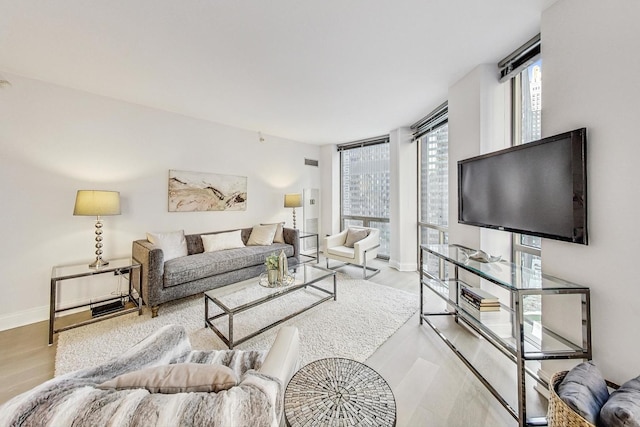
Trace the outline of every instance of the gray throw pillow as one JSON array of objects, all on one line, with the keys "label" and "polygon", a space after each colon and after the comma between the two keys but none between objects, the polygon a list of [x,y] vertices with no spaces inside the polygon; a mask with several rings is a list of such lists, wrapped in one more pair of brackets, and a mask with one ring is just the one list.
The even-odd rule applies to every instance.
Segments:
[{"label": "gray throw pillow", "polygon": [[618,389],[613,392],[600,411],[600,425],[611,427],[640,427],[640,376],[625,383]]},{"label": "gray throw pillow", "polygon": [[97,386],[97,388],[122,390],[140,388],[146,389],[152,393],[163,393],[168,394],[190,392],[216,392],[228,389],[238,384],[238,378],[231,368],[223,365],[190,363],[179,363],[152,367],[127,373],[114,378]]},{"label": "gray throw pillow", "polygon": [[344,246],[351,248],[353,248],[355,243],[366,238],[369,234],[369,230],[363,229],[354,229],[350,228],[347,230],[347,234]]},{"label": "gray throw pillow", "polygon": [[596,424],[600,410],[609,397],[609,394],[605,380],[595,365],[590,361],[579,364],[569,371],[558,387],[557,392],[558,396],[570,407],[578,414],[592,424]]}]

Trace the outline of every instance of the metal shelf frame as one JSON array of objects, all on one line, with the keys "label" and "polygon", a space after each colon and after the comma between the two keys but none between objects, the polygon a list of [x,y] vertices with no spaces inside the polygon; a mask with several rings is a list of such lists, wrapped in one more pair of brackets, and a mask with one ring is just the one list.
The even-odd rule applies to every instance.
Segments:
[{"label": "metal shelf frame", "polygon": [[[525,381],[527,374],[545,388],[549,385],[526,365],[526,361],[560,359],[583,359],[588,360],[592,359],[590,302],[590,292],[589,288],[564,281],[550,276],[542,275],[537,287],[527,283],[526,287],[515,279],[509,280],[491,275],[477,261],[469,261],[468,257],[459,257],[460,253],[473,253],[474,250],[458,245],[420,245],[420,324],[427,323],[447,345],[518,423],[521,427],[547,425],[546,417],[528,418],[526,411],[526,385]],[[471,362],[430,318],[433,316],[452,316],[457,324],[461,321],[497,349],[517,366],[517,389],[518,405],[515,409]],[[567,295],[574,294],[580,295],[582,331],[582,343],[576,344],[543,326],[542,333],[561,344],[565,349],[552,351],[536,348],[536,344],[526,338],[525,327],[527,323],[524,311],[524,297],[530,295]],[[501,304],[501,310],[509,312],[514,336],[508,340],[498,335],[488,326],[464,309],[459,302],[460,286],[469,286],[459,278],[459,268],[509,291],[510,295],[509,304]],[[453,266],[453,279],[441,279],[437,275],[425,270],[425,253],[437,257],[440,261]],[[424,291],[425,287],[442,299],[451,309],[439,312],[424,312]],[[534,273],[524,267],[502,261],[501,266],[509,267],[510,271],[518,270],[523,275]],[[455,299],[451,299],[450,286],[453,286]],[[519,276],[512,274],[511,278]]]}]

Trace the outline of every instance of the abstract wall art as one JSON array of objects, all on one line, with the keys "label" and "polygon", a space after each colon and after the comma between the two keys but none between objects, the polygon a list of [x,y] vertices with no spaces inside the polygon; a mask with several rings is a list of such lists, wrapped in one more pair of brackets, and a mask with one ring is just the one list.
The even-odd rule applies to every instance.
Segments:
[{"label": "abstract wall art", "polygon": [[237,211],[246,210],[247,188],[247,177],[207,173],[170,170],[168,189],[169,212],[219,211]]}]

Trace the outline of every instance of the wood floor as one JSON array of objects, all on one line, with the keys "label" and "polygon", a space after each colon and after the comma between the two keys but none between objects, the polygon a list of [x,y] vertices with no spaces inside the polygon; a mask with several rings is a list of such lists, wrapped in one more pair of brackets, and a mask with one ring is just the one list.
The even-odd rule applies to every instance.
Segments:
[{"label": "wood floor", "polygon": [[[428,326],[420,324],[417,312],[365,362],[381,374],[390,385],[395,395],[398,411],[397,425],[415,427],[477,427],[518,426],[515,421]],[[56,345],[47,346],[48,322],[39,322],[28,326],[0,332],[0,403],[53,377]],[[470,359],[474,357],[486,376],[496,380],[499,386],[515,405],[515,366],[500,355],[479,350],[482,340],[455,324],[449,325],[443,323],[442,327],[449,330],[457,345],[468,350]],[[374,265],[381,268],[381,273],[370,279],[374,282],[416,294],[416,308],[419,303],[418,275],[414,272],[399,272],[391,268],[384,262],[378,261]],[[532,390],[528,407],[544,412],[546,403]],[[360,276],[362,270],[348,266],[339,271],[355,276]]]}]

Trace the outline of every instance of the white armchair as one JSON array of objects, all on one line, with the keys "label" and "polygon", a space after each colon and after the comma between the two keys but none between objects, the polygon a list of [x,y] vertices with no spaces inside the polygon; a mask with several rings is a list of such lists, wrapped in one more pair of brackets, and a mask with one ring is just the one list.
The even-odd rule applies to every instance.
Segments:
[{"label": "white armchair", "polygon": [[[377,252],[380,245],[380,233],[378,229],[365,227],[353,227],[353,226],[334,235],[325,237],[324,253],[326,260],[327,268],[337,269],[347,264],[361,266],[363,269],[363,278],[368,279],[381,271],[366,264],[377,257]],[[342,264],[332,267],[329,266],[329,259],[342,262]],[[367,271],[373,272],[367,276]]]}]

